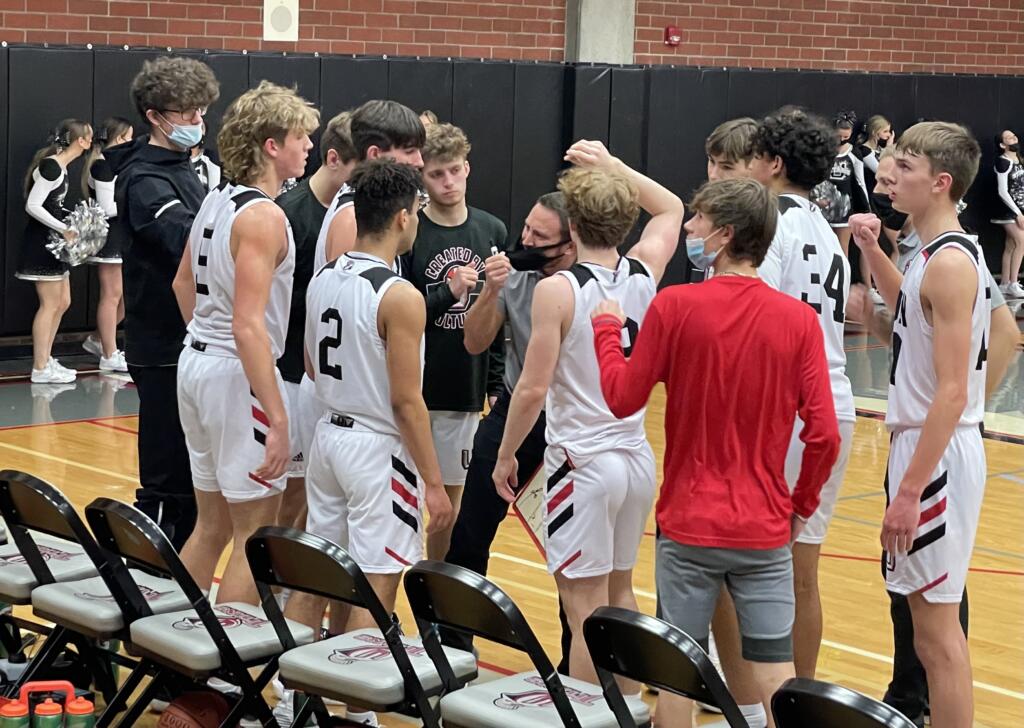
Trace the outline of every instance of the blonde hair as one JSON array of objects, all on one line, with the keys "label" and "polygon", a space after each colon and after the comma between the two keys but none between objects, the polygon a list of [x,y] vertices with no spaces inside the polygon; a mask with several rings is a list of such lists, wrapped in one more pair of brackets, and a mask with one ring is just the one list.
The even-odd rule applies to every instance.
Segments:
[{"label": "blonde hair", "polygon": [[908,129],[900,138],[897,144],[897,152],[928,158],[932,174],[948,173],[953,179],[948,193],[954,203],[960,201],[974,180],[978,170],[981,153],[980,146],[969,130],[962,125],[946,122],[921,122]]},{"label": "blonde hair", "polygon": [[471,145],[466,135],[462,129],[450,123],[434,123],[426,128],[426,140],[421,153],[425,164],[435,160],[443,163],[459,160],[466,160],[471,150]]},{"label": "blonde hair", "polygon": [[733,235],[728,247],[728,255],[735,260],[746,259],[758,266],[763,262],[776,231],[778,216],[778,198],[766,187],[753,179],[729,179],[705,183],[696,193],[690,206],[693,211],[703,213],[717,227],[733,226]]},{"label": "blonde hair", "polygon": [[886,128],[891,126],[891,122],[885,117],[877,114],[869,117],[865,123],[863,135],[864,142],[873,140],[877,134]]},{"label": "blonde hair", "polygon": [[744,117],[727,121],[716,127],[707,138],[705,144],[705,151],[708,157],[721,156],[728,162],[750,161],[754,153],[753,144],[757,129],[757,123],[753,118]]},{"label": "blonde hair", "polygon": [[263,80],[256,89],[249,90],[233,101],[225,113],[217,139],[223,169],[227,178],[246,185],[258,178],[267,165],[262,146],[269,137],[281,144],[290,132],[312,133],[319,126],[319,112],[293,90]]},{"label": "blonde hair", "polygon": [[568,217],[585,246],[595,248],[612,248],[621,244],[638,218],[639,212],[638,191],[628,179],[620,175],[592,169],[572,168],[564,173],[559,180],[558,189],[563,193]]}]

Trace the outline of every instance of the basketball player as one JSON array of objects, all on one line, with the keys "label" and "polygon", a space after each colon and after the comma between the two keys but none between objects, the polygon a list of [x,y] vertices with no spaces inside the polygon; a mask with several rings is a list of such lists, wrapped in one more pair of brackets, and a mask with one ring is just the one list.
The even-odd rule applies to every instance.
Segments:
[{"label": "basketball player", "polygon": [[924,122],[911,127],[898,141],[895,183],[889,195],[895,208],[911,216],[924,245],[902,275],[876,243],[882,223],[873,215],[850,220],[854,238],[867,260],[879,291],[893,312],[893,359],[886,423],[892,433],[886,485],[888,503],[882,529],[883,572],[888,590],[908,597],[914,627],[916,651],[927,673],[933,725],[939,728],[966,728],[974,724],[970,658],[958,615],[984,491],[987,464],[981,437],[990,317],[982,254],[975,238],[963,232],[955,209],[975,177],[981,156],[978,143],[964,127],[944,122]]},{"label": "basketball player", "polygon": [[314,272],[313,260],[317,240],[327,209],[351,173],[356,161],[349,131],[350,112],[341,112],[328,122],[320,138],[321,164],[317,171],[277,198],[277,204],[284,210],[292,229],[296,252],[296,261],[290,315],[284,350],[277,364],[285,383],[292,455],[288,486],[283,496],[279,521],[280,525],[302,527],[305,522],[304,471],[318,410],[312,399],[312,382],[305,376],[303,360],[306,290]]},{"label": "basketball player", "polygon": [[714,129],[705,142],[705,151],[707,158],[707,173],[709,181],[748,177],[750,163],[753,157],[752,143],[757,130],[757,122],[748,116],[724,122]]},{"label": "basketball player", "polygon": [[203,113],[219,96],[219,85],[210,68],[196,59],[162,57],[145,63],[132,82],[131,93],[135,108],[148,127],[148,133],[104,151],[115,176],[115,199],[126,245],[122,252],[125,316],[125,358],[139,397],[139,430],[138,445],[140,489],[136,491],[136,506],[158,523],[174,546],[180,550],[192,531],[196,516],[196,504],[187,448],[178,411],[176,380],[185,327],[171,287],[193,223],[206,193],[189,162],[188,150],[201,139]]},{"label": "basketball player", "polygon": [[293,91],[265,81],[236,99],[226,111],[217,140],[227,179],[234,180],[208,196],[197,214],[174,285],[183,317],[189,322],[186,343],[180,357],[179,408],[189,449],[198,509],[197,526],[181,552],[182,561],[201,588],[209,588],[221,553],[230,539],[234,545],[218,589],[217,602],[259,603],[244,551],[245,540],[258,528],[276,522],[290,454],[288,420],[281,376],[274,364],[284,349],[295,263],[294,241],[284,211],[273,202],[284,179],[302,174],[311,144],[308,135],[318,127],[318,113]]},{"label": "basketball player", "polygon": [[[697,286],[670,286],[655,297],[627,363],[621,344],[622,310],[617,302],[601,302],[593,312],[594,341],[600,364],[602,393],[614,415],[627,418],[643,408],[656,382],[665,382],[667,392],[665,474],[658,502],[657,583],[662,616],[707,646],[708,626],[723,584],[727,586],[743,622],[743,655],[752,661],[756,699],[767,706],[780,684],[794,674],[792,640],[793,613],[791,545],[814,510],[840,444],[821,332],[812,310],[758,281],[756,267],[766,254],[778,221],[776,196],[753,180],[720,180],[701,187],[690,206],[697,212],[687,223],[688,244],[697,244],[714,257],[714,277]],[[806,444],[796,489],[787,488],[783,455],[797,412],[804,419],[800,436]],[[692,707],[687,699],[662,693],[657,714],[659,727],[690,728]]]},{"label": "basketball player", "polygon": [[[311,282],[307,298],[306,347],[307,369],[328,412],[317,425],[307,471],[308,516],[305,530],[343,545],[365,574],[387,612],[393,611],[403,569],[423,558],[421,502],[431,514],[427,533],[446,528],[452,520],[452,506],[443,487],[440,468],[432,445],[429,416],[421,390],[422,353],[426,314],[423,295],[391,269],[396,256],[410,251],[417,234],[421,178],[415,167],[382,158],[361,164],[351,178],[358,235],[354,248],[322,269]],[[318,628],[326,601],[308,594],[293,594],[285,610],[289,617]],[[376,626],[368,612],[353,609],[345,631]],[[349,719],[370,721],[373,713],[354,716],[350,707]]]},{"label": "basketball player", "polygon": [[[447,493],[457,514],[467,473],[472,445],[487,392],[489,353],[469,354],[463,346],[463,328],[467,312],[479,295],[479,275],[493,250],[505,250],[507,234],[504,224],[488,212],[466,205],[466,189],[470,168],[468,157],[471,146],[463,130],[450,124],[432,124],[428,129],[422,154],[424,162],[423,179],[431,203],[421,211],[415,245],[403,263],[404,275],[425,295],[427,311],[425,339],[424,396],[430,414],[432,435]],[[442,560],[449,550],[451,528],[429,534],[427,541],[427,558]]]},{"label": "basketball player", "polygon": [[[351,113],[350,132],[358,162],[385,157],[422,169],[423,164],[421,150],[425,141],[425,128],[415,112],[398,102],[387,100],[370,100]],[[343,184],[327,212],[317,242],[314,264],[316,270],[352,248],[357,235],[350,188]]]},{"label": "basketball player", "polygon": [[[582,633],[583,622],[598,606],[611,605],[637,610],[631,574],[655,491],[654,459],[643,428],[643,411],[621,421],[610,412],[601,393],[589,314],[598,301],[611,297],[620,300],[628,318],[623,327],[630,342],[635,337],[666,266],[677,248],[684,205],[673,193],[612,157],[601,142],[582,140],[570,147],[565,158],[576,165],[559,182],[569,216],[570,234],[579,254],[576,265],[538,283],[533,302],[531,335],[522,375],[514,392],[493,476],[497,492],[511,504],[518,484],[516,453],[547,401],[545,521],[547,568],[554,576],[572,634],[570,676],[595,682],[596,676]],[[641,206],[652,216],[628,258],[617,251],[635,222]]]}]

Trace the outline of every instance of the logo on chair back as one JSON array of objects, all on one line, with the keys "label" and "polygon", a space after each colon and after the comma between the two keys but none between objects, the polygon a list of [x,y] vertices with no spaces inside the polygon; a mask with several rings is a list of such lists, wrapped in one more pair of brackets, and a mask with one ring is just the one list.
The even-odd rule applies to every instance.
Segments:
[{"label": "logo on chair back", "polygon": [[[380,661],[392,659],[391,651],[384,638],[373,635],[357,635],[354,639],[368,644],[358,646],[334,650],[328,658],[333,664],[348,665],[361,661]],[[425,650],[422,646],[408,644],[402,643],[410,657],[417,657],[425,654]]]},{"label": "logo on chair back", "polygon": [[[218,621],[224,629],[229,629],[243,625],[254,628],[258,628],[268,624],[266,620],[259,617],[226,605],[219,605],[214,608],[214,612],[218,614]],[[173,628],[183,631],[189,631],[195,629],[205,629],[201,619],[197,617],[185,617],[173,623]]]},{"label": "logo on chair back", "polygon": [[[80,553],[73,553],[50,547],[39,545],[38,549],[44,560],[69,561],[84,554]],[[19,553],[6,556],[0,557],[0,566],[4,566],[12,564],[20,564],[25,563],[25,557]]]},{"label": "logo on chair back", "polygon": [[[492,703],[497,707],[509,710],[515,710],[525,707],[545,707],[553,704],[553,699],[546,688],[542,679],[536,676],[526,677],[525,682],[539,686],[540,690],[529,690],[521,692],[505,692]],[[565,687],[565,694],[571,702],[589,707],[601,701],[603,695],[586,693],[569,687]]]}]

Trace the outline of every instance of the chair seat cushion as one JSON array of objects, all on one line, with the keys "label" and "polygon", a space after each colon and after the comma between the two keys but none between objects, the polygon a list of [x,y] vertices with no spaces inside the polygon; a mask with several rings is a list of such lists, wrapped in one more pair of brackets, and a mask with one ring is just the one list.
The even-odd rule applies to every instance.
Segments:
[{"label": "chair seat cushion", "polygon": [[[124,625],[123,615],[102,578],[98,576],[87,579],[40,586],[33,591],[31,597],[33,608],[49,619],[78,631],[90,631],[95,633],[112,634],[121,630]],[[129,570],[154,614],[159,614],[186,609],[191,605],[176,582],[135,570]]]},{"label": "chair seat cushion", "polygon": [[[562,724],[551,698],[538,672],[526,672],[491,681],[478,683],[446,695],[441,700],[441,714],[445,723],[483,728],[535,728],[539,726],[556,726]],[[599,686],[564,676],[560,676],[570,702],[583,728],[618,728],[616,720],[605,700]],[[638,698],[627,698],[627,703],[638,726],[649,722],[649,708]]]},{"label": "chair seat cushion", "polygon": [[[325,693],[366,701],[371,705],[380,706],[397,705],[405,700],[405,687],[399,669],[381,632],[372,628],[350,632],[290,650],[280,657],[279,666],[281,678],[287,683],[293,681],[309,689],[320,689]],[[441,687],[441,679],[418,637],[402,636],[401,640],[424,690],[429,694],[434,693]],[[472,679],[477,671],[476,660],[471,653],[444,647],[455,676],[464,681]]]},{"label": "chair seat cushion", "polygon": [[[79,580],[98,574],[95,566],[79,544],[39,534],[33,532],[32,536],[56,581],[60,582]],[[33,590],[39,584],[13,540],[0,547],[0,600],[22,604],[27,603]]]},{"label": "chair seat cushion", "polygon": [[[187,669],[198,672],[209,672],[221,667],[221,657],[217,647],[194,610],[184,610],[143,618],[130,624],[130,639],[137,647]],[[280,653],[282,648],[275,631],[262,609],[254,605],[233,602],[215,605],[213,609],[228,638],[243,661],[248,662],[271,657]],[[288,626],[297,644],[307,644],[313,641],[314,631],[310,627],[288,620]]]}]

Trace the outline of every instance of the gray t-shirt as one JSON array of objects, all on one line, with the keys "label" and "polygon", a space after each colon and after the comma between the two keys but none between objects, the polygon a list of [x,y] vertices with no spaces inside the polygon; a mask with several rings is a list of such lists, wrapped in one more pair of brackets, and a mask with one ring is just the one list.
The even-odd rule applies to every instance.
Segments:
[{"label": "gray t-shirt", "polygon": [[506,284],[499,292],[497,302],[498,309],[502,312],[505,318],[505,331],[506,335],[504,383],[508,390],[512,391],[521,375],[532,328],[531,315],[532,301],[535,287],[542,276],[539,272],[512,271]]}]

